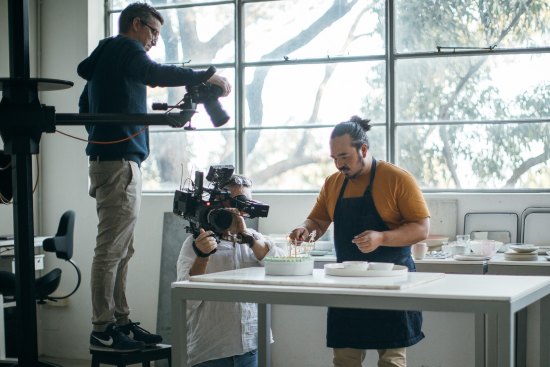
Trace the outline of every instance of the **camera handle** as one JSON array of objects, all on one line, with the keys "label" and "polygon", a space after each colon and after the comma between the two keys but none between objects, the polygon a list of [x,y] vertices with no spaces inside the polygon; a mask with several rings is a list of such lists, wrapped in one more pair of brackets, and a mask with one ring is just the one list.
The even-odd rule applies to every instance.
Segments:
[{"label": "camera handle", "polygon": [[[215,249],[209,253],[205,253],[196,247],[195,241],[193,239],[192,246],[193,250],[198,257],[206,258],[213,254],[218,250],[216,249]],[[192,222],[190,222],[190,225],[186,227],[187,232],[192,233],[194,239],[196,239],[200,233],[200,231],[198,227]],[[214,233],[211,236],[215,238],[216,241],[219,245],[220,241],[220,240],[218,236]]]}]

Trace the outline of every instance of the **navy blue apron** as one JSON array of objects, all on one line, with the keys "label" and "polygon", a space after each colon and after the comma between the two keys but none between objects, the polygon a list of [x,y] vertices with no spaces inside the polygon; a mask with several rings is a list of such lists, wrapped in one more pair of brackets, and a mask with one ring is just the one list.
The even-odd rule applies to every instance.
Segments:
[{"label": "navy blue apron", "polygon": [[[329,308],[327,316],[327,346],[331,348],[384,349],[408,347],[415,344],[424,338],[421,328],[422,322],[422,313],[417,311],[395,311],[360,309]],[[407,266],[410,271],[416,271],[410,252],[410,247],[389,247],[381,246],[371,253],[365,254],[359,251],[356,245],[351,242],[354,236],[366,230],[383,231],[390,229],[383,221],[377,211],[371,194],[376,168],[376,162],[373,158],[369,183],[362,197],[348,198],[343,197],[348,181],[347,177],[342,186],[335,209],[334,218],[334,225],[335,247],[337,262],[350,261],[389,262]]]}]

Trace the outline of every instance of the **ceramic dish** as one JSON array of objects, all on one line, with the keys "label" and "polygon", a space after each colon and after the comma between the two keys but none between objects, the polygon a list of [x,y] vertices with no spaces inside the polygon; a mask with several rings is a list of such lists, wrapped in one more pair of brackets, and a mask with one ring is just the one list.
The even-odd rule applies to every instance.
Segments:
[{"label": "ceramic dish", "polygon": [[529,244],[524,245],[512,245],[508,248],[518,253],[530,253],[534,252],[538,250],[538,247],[533,245],[527,245]]},{"label": "ceramic dish", "polygon": [[351,270],[356,270],[365,271],[369,267],[369,263],[364,261],[346,261],[342,262],[342,264],[346,269]]},{"label": "ceramic dish", "polygon": [[293,276],[310,275],[313,273],[314,263],[313,259],[308,256],[306,257],[269,257],[264,259],[265,275]]},{"label": "ceramic dish", "polygon": [[331,264],[325,264],[324,267],[325,275],[337,276],[350,277],[385,277],[406,276],[408,273],[408,269],[406,266],[398,265],[394,265],[393,270],[356,270],[345,268],[342,263],[333,263]]},{"label": "ceramic dish", "polygon": [[504,258],[505,260],[514,261],[534,261],[538,260],[538,256],[537,252],[525,253],[518,253],[514,251],[510,250],[505,253],[504,254]]},{"label": "ceramic dish", "polygon": [[309,253],[309,255],[314,256],[323,256],[331,253],[331,251],[319,250],[311,250]]},{"label": "ceramic dish", "polygon": [[390,271],[394,268],[394,264],[393,263],[381,262],[370,262],[368,265],[368,270],[386,271]]},{"label": "ceramic dish", "polygon": [[454,257],[452,257],[456,260],[465,261],[479,261],[488,260],[492,257],[490,256],[478,255],[472,254],[469,254],[465,255],[454,255]]}]

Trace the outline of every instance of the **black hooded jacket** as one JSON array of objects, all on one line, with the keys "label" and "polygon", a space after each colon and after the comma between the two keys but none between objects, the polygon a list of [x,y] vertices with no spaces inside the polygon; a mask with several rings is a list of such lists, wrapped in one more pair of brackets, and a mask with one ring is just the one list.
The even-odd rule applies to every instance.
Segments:
[{"label": "black hooded jacket", "polygon": [[[205,72],[171,65],[162,65],[151,60],[140,42],[122,35],[101,40],[92,54],[78,65],[77,71],[80,76],[88,81],[79,101],[79,108],[81,113],[126,113],[130,114],[147,112],[146,86],[155,87],[159,86],[164,87],[190,85],[197,84],[205,80]],[[119,143],[111,144],[103,144],[87,143],[86,154],[90,156],[97,156],[107,159],[127,158],[140,164],[149,155],[149,140],[148,129],[133,138]],[[90,141],[107,142],[121,140],[139,132],[144,127],[139,125],[129,126],[114,125],[86,125]]]}]

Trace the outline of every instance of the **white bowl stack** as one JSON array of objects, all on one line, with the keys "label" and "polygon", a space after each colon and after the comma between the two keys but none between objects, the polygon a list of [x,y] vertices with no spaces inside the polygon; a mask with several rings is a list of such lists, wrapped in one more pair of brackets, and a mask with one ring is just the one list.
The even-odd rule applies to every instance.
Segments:
[{"label": "white bowl stack", "polygon": [[511,245],[508,250],[504,253],[505,260],[514,261],[534,261],[538,260],[538,247],[530,244],[524,244],[520,245]]}]

